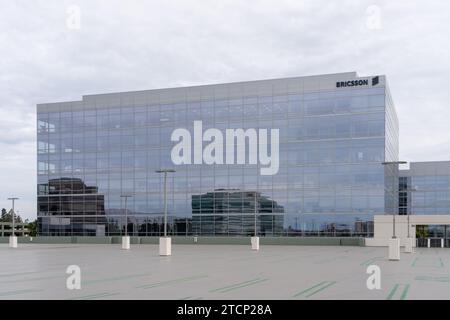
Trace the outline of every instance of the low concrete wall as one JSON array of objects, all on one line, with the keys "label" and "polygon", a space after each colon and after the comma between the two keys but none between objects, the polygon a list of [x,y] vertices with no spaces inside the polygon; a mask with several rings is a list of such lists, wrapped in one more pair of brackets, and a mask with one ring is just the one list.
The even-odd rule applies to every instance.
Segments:
[{"label": "low concrete wall", "polygon": [[62,244],[75,243],[73,240],[74,237],[68,236],[60,236],[56,237],[50,236],[42,236],[38,237],[18,237],[18,242],[21,243],[35,243],[40,244],[38,243],[47,244]]},{"label": "low concrete wall", "polygon": [[[159,237],[141,237],[140,239],[140,243],[143,244],[159,244]],[[175,239],[174,237],[172,241],[175,241]]]},{"label": "low concrete wall", "polygon": [[88,237],[76,236],[78,237],[73,237],[73,243],[86,244],[111,244],[112,237],[101,236],[99,237]]},{"label": "low concrete wall", "polygon": [[[311,245],[334,246],[365,246],[367,241],[370,243],[371,239],[343,237],[260,237],[260,245]],[[39,237],[18,237],[18,243],[25,243],[50,244],[66,244],[70,243],[79,244],[120,244],[122,236],[87,237],[79,236],[41,236]],[[193,236],[184,237],[180,236],[172,237],[172,243],[176,245],[181,244],[218,245],[250,245],[250,237],[196,237],[196,242]],[[155,245],[159,243],[159,237],[130,237],[130,244],[153,244]],[[8,237],[0,237],[0,243],[8,243]]]},{"label": "low concrete wall", "polygon": [[316,237],[318,238],[310,237],[291,237],[293,238],[271,237],[270,238],[260,237],[260,245],[317,245],[336,246],[340,245],[340,238],[324,237]]},{"label": "low concrete wall", "polygon": [[[391,237],[388,237],[384,238],[366,238],[365,241],[365,245],[369,247],[387,247],[388,245],[388,241],[390,238]],[[403,247],[406,245],[406,238],[400,238],[400,246]],[[413,241],[413,247],[416,247],[416,241]]]},{"label": "low concrete wall", "polygon": [[365,238],[340,238],[340,245],[345,246],[366,246]]}]

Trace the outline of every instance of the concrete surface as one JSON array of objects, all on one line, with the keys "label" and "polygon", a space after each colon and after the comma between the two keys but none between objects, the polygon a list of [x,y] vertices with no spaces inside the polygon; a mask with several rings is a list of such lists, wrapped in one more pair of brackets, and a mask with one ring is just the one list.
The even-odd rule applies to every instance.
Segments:
[{"label": "concrete surface", "polygon": [[[121,245],[73,244],[22,244],[16,249],[8,248],[8,244],[0,244],[0,299],[406,299],[450,299],[450,248],[416,248],[416,253],[408,254],[401,252],[401,261],[387,261],[387,247],[301,246],[274,246],[262,245],[259,251],[253,251],[250,246],[212,245],[173,245],[172,256],[159,257],[157,245],[135,245],[129,250],[121,250]],[[78,265],[81,269],[81,290],[67,290],[66,285],[68,265]],[[366,273],[367,267],[375,264],[381,268],[381,290],[368,290],[365,283],[370,275]]]}]

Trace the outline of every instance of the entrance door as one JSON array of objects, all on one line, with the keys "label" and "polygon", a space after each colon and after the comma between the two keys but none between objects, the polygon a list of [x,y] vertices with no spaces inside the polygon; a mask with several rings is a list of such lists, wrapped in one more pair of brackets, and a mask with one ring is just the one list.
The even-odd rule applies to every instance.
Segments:
[{"label": "entrance door", "polygon": [[416,242],[417,247],[427,247],[429,234],[427,225],[416,225],[416,238],[417,244]]},{"label": "entrance door", "polygon": [[450,247],[450,228],[447,228],[447,225],[417,225],[416,229],[417,247],[428,247],[428,241],[431,248],[438,248],[442,247],[442,240],[444,240],[444,247]]}]

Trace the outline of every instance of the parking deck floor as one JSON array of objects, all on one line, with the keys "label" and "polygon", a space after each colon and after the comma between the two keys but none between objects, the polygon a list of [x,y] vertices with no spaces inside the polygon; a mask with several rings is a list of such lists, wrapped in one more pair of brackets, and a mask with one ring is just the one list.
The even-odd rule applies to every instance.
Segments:
[{"label": "parking deck floor", "polygon": [[[18,249],[10,249],[6,244],[0,244],[0,299],[386,299],[390,300],[427,299],[450,299],[450,248],[417,248],[414,254],[401,253],[401,261],[387,261],[387,248],[376,247],[298,246],[262,246],[259,252],[252,251],[250,246],[236,245],[178,245],[172,247],[172,256],[162,257],[158,255],[158,247],[154,245],[135,245],[128,251],[120,249],[120,245],[68,245],[20,244]],[[65,282],[69,276],[66,272],[68,265],[78,265],[81,271],[81,290],[68,290]],[[369,276],[366,272],[369,265],[378,265],[381,271],[381,289],[368,290],[366,283]]]}]

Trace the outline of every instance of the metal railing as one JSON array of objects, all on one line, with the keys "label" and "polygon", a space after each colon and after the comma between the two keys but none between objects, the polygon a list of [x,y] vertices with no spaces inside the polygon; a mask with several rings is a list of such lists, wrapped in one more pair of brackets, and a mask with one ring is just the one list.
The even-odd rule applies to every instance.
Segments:
[{"label": "metal railing", "polygon": [[426,237],[422,238],[417,238],[416,241],[416,245],[417,247],[434,248],[450,247],[450,239],[448,239],[441,237]]}]

